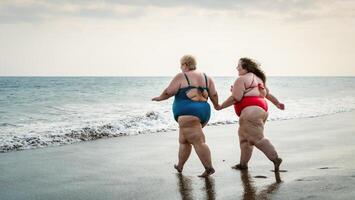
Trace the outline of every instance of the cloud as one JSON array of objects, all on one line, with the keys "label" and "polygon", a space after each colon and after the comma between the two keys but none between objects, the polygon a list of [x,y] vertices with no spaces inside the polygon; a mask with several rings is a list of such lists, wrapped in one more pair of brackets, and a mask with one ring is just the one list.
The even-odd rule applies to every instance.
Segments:
[{"label": "cloud", "polygon": [[109,18],[113,19],[130,18],[140,17],[144,14],[144,10],[140,7],[113,3],[101,1],[35,1],[21,0],[19,1],[6,1],[0,3],[0,23],[7,23],[36,22],[46,20],[50,20],[60,18],[74,17],[85,18]]},{"label": "cloud", "polygon": [[162,9],[186,8],[190,14],[196,13],[200,10],[205,10],[207,14],[213,13],[217,14],[222,12],[229,13],[233,16],[247,18],[252,18],[301,21],[306,20],[310,20],[323,17],[353,17],[355,2],[348,0],[248,0],[223,0],[219,1],[211,0],[197,0],[193,1],[181,0],[174,0],[170,1],[166,0],[70,0],[15,0],[11,1],[0,1],[0,23],[16,23],[23,22],[27,23],[64,18],[73,17],[93,19],[133,19],[146,16],[148,14],[147,10],[151,11],[154,7],[158,11]]}]

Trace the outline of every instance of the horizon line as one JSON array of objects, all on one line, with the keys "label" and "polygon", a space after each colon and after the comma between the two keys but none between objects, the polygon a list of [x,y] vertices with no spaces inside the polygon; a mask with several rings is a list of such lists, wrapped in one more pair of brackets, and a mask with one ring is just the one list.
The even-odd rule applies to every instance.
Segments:
[{"label": "horizon line", "polygon": [[[74,77],[72,78],[79,77],[88,77],[88,78],[92,77],[94,78],[95,77],[100,78],[98,77],[106,78],[113,77],[111,78],[118,77],[142,77],[140,78],[148,77],[146,78],[152,77],[150,78],[159,77],[173,77],[173,75],[158,76],[156,75],[8,75],[6,76],[0,75],[0,78],[15,78],[17,77],[22,78],[20,77],[27,78],[34,78],[38,77],[39,78],[44,77],[42,78],[49,77],[57,77],[59,78],[64,77],[62,78],[69,77],[67,78]],[[355,77],[355,75],[269,75],[266,77]],[[211,76],[214,77],[234,77],[236,76],[224,75],[219,75],[215,76]]]}]

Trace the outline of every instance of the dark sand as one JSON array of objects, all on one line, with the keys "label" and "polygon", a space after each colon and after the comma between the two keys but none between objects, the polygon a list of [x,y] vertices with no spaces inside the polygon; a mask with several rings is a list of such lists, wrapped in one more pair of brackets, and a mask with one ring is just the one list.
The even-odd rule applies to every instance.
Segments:
[{"label": "dark sand", "polygon": [[255,149],[248,171],[242,172],[230,168],[239,161],[239,149],[236,132],[237,125],[214,126],[205,128],[207,143],[210,147],[216,173],[207,179],[196,177],[204,171],[194,151],[186,164],[182,175],[177,174],[173,166],[177,159],[178,144],[177,140],[178,136],[177,132],[161,133],[99,140],[57,147],[6,153],[0,154],[0,199],[8,200],[13,199],[143,199],[299,199],[355,199],[355,112],[348,112],[323,117],[280,121],[271,121],[267,123],[265,133],[275,146],[283,160],[280,168],[283,172],[276,174],[270,171],[274,168],[271,162],[259,151]]}]

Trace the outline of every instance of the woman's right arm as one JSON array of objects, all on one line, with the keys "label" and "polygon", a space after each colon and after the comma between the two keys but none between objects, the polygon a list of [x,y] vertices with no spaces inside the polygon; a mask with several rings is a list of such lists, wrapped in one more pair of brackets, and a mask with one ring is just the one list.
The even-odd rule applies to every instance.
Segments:
[{"label": "woman's right arm", "polygon": [[227,108],[228,107],[232,105],[236,102],[240,101],[242,99],[245,89],[244,81],[242,77],[239,77],[235,82],[232,88],[232,92],[231,96],[226,99],[222,104],[220,108],[221,109]]},{"label": "woman's right arm", "polygon": [[152,98],[152,101],[160,101],[165,100],[175,95],[179,89],[180,87],[180,81],[184,74],[180,73],[176,75],[170,83],[168,87],[165,89],[163,91],[160,96],[159,96]]}]

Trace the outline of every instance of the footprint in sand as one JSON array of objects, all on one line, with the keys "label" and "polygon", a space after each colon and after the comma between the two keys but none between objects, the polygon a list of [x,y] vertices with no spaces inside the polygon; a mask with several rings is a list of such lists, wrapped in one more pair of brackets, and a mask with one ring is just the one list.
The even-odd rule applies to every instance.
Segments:
[{"label": "footprint in sand", "polygon": [[306,179],[300,178],[302,179],[297,179],[294,181],[301,181],[299,182],[304,181],[316,181],[318,179],[311,180],[313,179]]},{"label": "footprint in sand", "polygon": [[258,175],[253,177],[256,178],[262,178],[266,179],[267,177],[266,176]]},{"label": "footprint in sand", "polygon": [[338,169],[338,167],[320,167],[322,168],[317,168],[320,169]]}]

